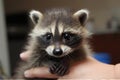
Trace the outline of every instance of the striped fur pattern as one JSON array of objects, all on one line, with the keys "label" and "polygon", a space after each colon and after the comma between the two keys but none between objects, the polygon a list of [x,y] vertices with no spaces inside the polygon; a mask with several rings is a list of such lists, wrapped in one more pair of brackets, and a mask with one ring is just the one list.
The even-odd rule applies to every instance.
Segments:
[{"label": "striped fur pattern", "polygon": [[[89,14],[88,10],[84,9],[82,9],[76,12],[74,12],[68,9],[51,9],[42,13],[38,11],[33,10],[30,12],[30,16],[32,20],[35,25],[34,29],[32,30],[30,34],[29,33],[30,38],[26,47],[26,51],[27,50],[31,52],[31,56],[30,59],[20,64],[21,65],[17,70],[15,77],[16,78],[22,78],[25,80],[30,80],[30,79],[24,77],[23,72],[24,74],[24,71],[31,68],[45,66],[49,68],[51,73],[57,75],[62,76],[68,73],[69,71],[69,67],[78,61],[81,61],[85,59],[86,57],[87,56],[92,53],[90,48],[88,44],[88,38],[90,37],[90,33],[86,30],[84,26],[87,21]],[[43,79],[38,79],[40,80],[48,80],[50,79],[41,78]],[[39,78],[35,78],[31,80],[34,80],[35,80]],[[59,71],[58,69],[59,67]],[[54,80],[53,78],[52,80]]]}]

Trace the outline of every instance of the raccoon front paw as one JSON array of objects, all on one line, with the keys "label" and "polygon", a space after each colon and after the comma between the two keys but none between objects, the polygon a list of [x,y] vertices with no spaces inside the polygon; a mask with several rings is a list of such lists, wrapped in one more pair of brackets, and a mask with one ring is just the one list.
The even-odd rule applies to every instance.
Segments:
[{"label": "raccoon front paw", "polygon": [[58,64],[53,64],[50,68],[50,72],[53,74],[57,74],[59,76],[64,76],[68,71],[68,65]]}]

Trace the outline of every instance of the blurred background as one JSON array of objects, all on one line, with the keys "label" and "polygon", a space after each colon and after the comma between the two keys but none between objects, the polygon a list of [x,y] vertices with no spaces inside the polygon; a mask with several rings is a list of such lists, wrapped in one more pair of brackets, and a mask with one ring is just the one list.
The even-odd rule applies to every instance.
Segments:
[{"label": "blurred background", "polygon": [[20,58],[19,59],[19,54],[23,51],[23,47],[26,41],[27,33],[29,33],[31,26],[33,26],[29,17],[29,11],[31,11],[33,9],[37,10],[42,11],[46,9],[53,8],[69,8],[77,10],[84,8],[88,9],[90,12],[90,19],[89,19],[87,24],[86,27],[90,32],[94,33],[92,38],[91,40],[91,44],[95,54],[94,55],[95,58],[103,62],[110,64],[115,64],[120,63],[120,4],[120,0],[73,0],[75,1],[71,0],[0,0],[0,79],[6,76],[8,76],[13,75],[16,65],[18,62]]}]

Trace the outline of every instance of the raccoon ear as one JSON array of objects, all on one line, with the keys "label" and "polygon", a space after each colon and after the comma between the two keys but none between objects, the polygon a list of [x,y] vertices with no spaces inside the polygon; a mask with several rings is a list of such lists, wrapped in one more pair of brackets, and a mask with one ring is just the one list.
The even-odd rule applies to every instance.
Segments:
[{"label": "raccoon ear", "polygon": [[78,19],[80,23],[83,27],[84,26],[89,16],[89,11],[85,9],[82,9],[78,11],[73,14],[73,17],[77,19],[77,21]]},{"label": "raccoon ear", "polygon": [[43,15],[41,12],[35,10],[31,10],[33,11],[30,11],[30,15],[29,15],[34,24],[37,24],[40,19],[42,19]]}]

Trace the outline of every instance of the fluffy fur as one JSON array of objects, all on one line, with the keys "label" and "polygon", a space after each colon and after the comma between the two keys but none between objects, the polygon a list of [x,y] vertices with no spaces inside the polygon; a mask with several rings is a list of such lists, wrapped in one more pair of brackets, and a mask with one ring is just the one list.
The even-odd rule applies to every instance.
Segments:
[{"label": "fluffy fur", "polygon": [[[78,11],[74,13],[73,11],[65,9],[50,9],[52,10],[48,10],[42,13],[38,11],[34,11],[36,10],[30,12],[30,16],[35,25],[34,29],[32,30],[30,34],[29,33],[30,38],[26,47],[26,50],[31,52],[31,57],[27,61],[20,63],[20,65],[16,72],[15,78],[17,79],[31,80],[29,79],[30,78],[25,78],[23,74],[24,74],[24,71],[28,69],[37,67],[46,66],[49,68],[51,73],[57,75],[62,76],[68,73],[69,72],[69,68],[70,66],[78,61],[81,61],[87,58],[85,57],[88,56],[90,53],[91,55],[91,49],[89,48],[88,41],[89,36],[90,38],[90,33],[86,30],[84,26],[87,21],[89,12],[87,10],[83,9]],[[62,52],[59,56],[58,54],[56,55],[53,54],[54,49],[58,49],[62,50]],[[34,78],[34,79],[30,79],[32,80],[34,80],[38,78]],[[45,79],[38,79],[40,80],[47,80]]]}]

